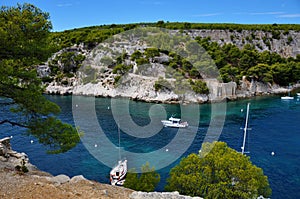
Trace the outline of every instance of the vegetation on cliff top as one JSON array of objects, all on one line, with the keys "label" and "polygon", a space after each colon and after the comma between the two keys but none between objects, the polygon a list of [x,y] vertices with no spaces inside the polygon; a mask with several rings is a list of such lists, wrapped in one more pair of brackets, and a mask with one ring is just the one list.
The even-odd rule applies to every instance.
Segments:
[{"label": "vegetation on cliff top", "polygon": [[229,24],[217,23],[213,24],[207,23],[169,22],[159,21],[155,23],[146,23],[124,24],[116,24],[95,26],[79,28],[60,32],[52,32],[50,39],[56,46],[57,50],[76,44],[85,43],[89,47],[93,47],[97,44],[103,41],[109,37],[116,34],[138,27],[157,27],[169,29],[182,30],[196,29],[221,30],[228,30],[232,32],[235,31],[241,32],[243,30],[253,30],[251,31],[259,30],[266,31],[270,32],[275,35],[278,35],[279,31],[283,31],[283,33],[287,33],[291,30],[300,31],[300,24]]}]

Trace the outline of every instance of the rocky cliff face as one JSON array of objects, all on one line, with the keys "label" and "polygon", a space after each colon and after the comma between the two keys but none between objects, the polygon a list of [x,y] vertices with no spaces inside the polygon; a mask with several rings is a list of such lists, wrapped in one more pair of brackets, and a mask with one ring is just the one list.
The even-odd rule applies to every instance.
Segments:
[{"label": "rocky cliff face", "polygon": [[240,31],[232,30],[233,31],[227,30],[186,30],[184,32],[194,38],[197,37],[205,38],[209,37],[212,41],[216,42],[221,45],[230,43],[235,45],[241,49],[244,45],[249,44],[254,45],[259,52],[267,50],[267,51],[274,52],[284,57],[296,57],[296,55],[300,54],[300,33],[296,31],[291,30],[287,32],[285,31],[275,31],[271,32],[263,31],[255,30],[257,31],[244,30]]},{"label": "rocky cliff face", "polygon": [[[147,44],[134,37],[123,40],[119,38],[110,43],[103,43],[91,51],[87,51],[83,45],[75,46],[61,51],[57,53],[44,65],[39,67],[38,71],[41,77],[49,76],[51,73],[50,64],[57,64],[54,68],[58,68],[62,71],[67,71],[64,76],[60,73],[53,78],[46,85],[46,92],[50,94],[69,95],[67,94],[113,97],[127,97],[132,99],[150,102],[177,103],[181,102],[186,103],[192,102],[199,103],[223,99],[234,99],[253,96],[257,95],[287,92],[288,90],[275,85],[253,81],[249,82],[244,78],[238,85],[234,82],[225,83],[221,83],[215,79],[205,78],[204,79],[210,92],[208,95],[196,93],[188,89],[184,89],[184,93],[176,92],[175,86],[178,81],[168,75],[168,69],[163,65],[174,58],[162,53],[149,58],[150,61],[142,66],[138,64],[138,60],[133,60],[132,56],[134,52],[138,51],[145,52],[147,48]],[[241,31],[217,30],[187,30],[182,33],[194,38],[197,37],[209,37],[211,41],[215,41],[222,45],[226,43],[231,43],[241,48],[247,44],[251,44],[255,46],[258,51],[268,50],[279,54],[284,57],[295,56],[300,53],[300,36],[299,32],[291,31],[288,32],[278,31],[275,37],[275,33],[260,31],[251,31],[245,30]],[[155,85],[160,77],[165,79],[172,88],[155,90]],[[78,56],[87,58],[78,64],[82,66],[77,74],[73,73],[78,66],[75,65]],[[66,62],[61,61],[65,54],[71,57],[71,61]],[[181,32],[176,30],[171,30],[172,35]],[[120,68],[120,70],[115,69],[118,63]],[[184,84],[184,81],[180,79],[179,84]],[[120,63],[120,57],[123,57]]]}]

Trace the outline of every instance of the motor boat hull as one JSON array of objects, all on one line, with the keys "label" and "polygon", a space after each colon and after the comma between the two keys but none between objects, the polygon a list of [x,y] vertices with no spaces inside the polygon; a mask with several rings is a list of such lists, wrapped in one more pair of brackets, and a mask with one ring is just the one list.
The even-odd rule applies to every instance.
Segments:
[{"label": "motor boat hull", "polygon": [[169,120],[161,120],[162,123],[164,127],[169,127],[180,128],[184,128],[188,127],[188,123],[186,122],[182,122],[181,119],[177,118],[170,117]]},{"label": "motor boat hull", "polygon": [[280,98],[283,100],[290,100],[294,99],[294,97],[288,96],[284,96]]}]

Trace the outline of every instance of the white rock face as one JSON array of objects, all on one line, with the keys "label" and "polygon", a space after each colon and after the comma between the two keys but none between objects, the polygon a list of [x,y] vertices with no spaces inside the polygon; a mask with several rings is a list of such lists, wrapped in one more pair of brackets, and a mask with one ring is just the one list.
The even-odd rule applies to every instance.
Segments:
[{"label": "white rock face", "polygon": [[[273,36],[271,32],[258,30],[254,31],[248,30],[243,30],[239,31],[235,30],[229,31],[231,30],[185,30],[184,32],[189,35],[193,38],[198,37],[210,37],[212,41],[217,42],[221,45],[231,43],[242,49],[245,44],[249,44],[254,45],[256,49],[260,52],[267,50],[271,52],[275,52],[279,54],[284,57],[296,57],[300,52],[300,35],[298,31],[291,30],[286,34],[282,33],[285,31],[280,31],[281,33],[279,39],[273,39]],[[288,43],[288,37],[292,38],[292,42]],[[270,48],[266,45],[268,40],[270,43]],[[255,36],[255,38],[252,37]]]},{"label": "white rock face", "polygon": [[[82,66],[86,66],[88,71],[93,71],[86,74],[81,67],[77,77],[63,79],[59,82],[52,82],[47,85],[46,89],[46,93],[50,94],[67,95],[71,94],[78,95],[109,97],[122,97],[149,102],[178,103],[200,103],[225,99],[234,99],[282,92],[286,92],[289,90],[277,86],[254,81],[250,82],[244,78],[238,86],[235,82],[221,83],[214,79],[204,79],[210,91],[209,95],[204,95],[198,94],[184,89],[184,95],[169,89],[155,91],[154,86],[159,77],[164,77],[173,87],[175,79],[167,78],[166,72],[166,68],[163,64],[173,59],[165,54],[148,59],[150,63],[138,66],[136,62],[128,58],[124,62],[125,65],[132,65],[132,69],[123,75],[117,74],[113,74],[113,68],[117,58],[125,53],[129,55],[138,50],[143,53],[148,47],[146,43],[134,37],[126,37],[125,40],[117,39],[110,43],[102,43],[90,52],[85,51],[82,46],[75,46],[66,50],[71,51],[78,51],[87,57]],[[281,30],[280,39],[273,39],[272,32],[243,30],[239,31],[233,30],[186,30],[182,33],[194,37],[210,37],[211,41],[215,41],[222,45],[226,43],[231,43],[241,48],[246,44],[253,44],[258,51],[267,50],[278,53],[282,56],[286,57],[290,56],[294,57],[299,54],[300,44],[300,34],[296,31],[290,31],[284,34]],[[43,76],[49,72],[46,66],[40,66],[39,73]],[[179,30],[170,30],[171,34],[179,33]],[[117,84],[115,79],[120,75],[122,77]],[[288,38],[292,38],[292,42],[288,43]],[[270,47],[267,46],[266,41],[269,41]],[[251,41],[245,38],[252,38]],[[64,52],[63,50],[57,54]],[[64,85],[60,82],[65,82]]]}]

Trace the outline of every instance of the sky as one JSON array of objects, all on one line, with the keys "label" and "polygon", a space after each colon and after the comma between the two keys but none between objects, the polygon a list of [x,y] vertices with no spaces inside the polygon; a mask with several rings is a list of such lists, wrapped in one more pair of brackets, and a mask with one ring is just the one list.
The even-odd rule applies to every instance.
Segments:
[{"label": "sky", "polygon": [[275,23],[280,24],[300,24],[300,0],[26,0],[0,0],[2,6],[15,6],[19,3],[30,3],[38,7],[43,11],[48,12],[53,26],[53,31],[59,31],[96,25],[113,24],[122,24],[146,22],[156,22],[162,20],[166,22],[184,22],[207,23],[228,23],[251,24],[271,24]]}]

